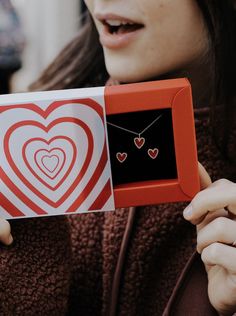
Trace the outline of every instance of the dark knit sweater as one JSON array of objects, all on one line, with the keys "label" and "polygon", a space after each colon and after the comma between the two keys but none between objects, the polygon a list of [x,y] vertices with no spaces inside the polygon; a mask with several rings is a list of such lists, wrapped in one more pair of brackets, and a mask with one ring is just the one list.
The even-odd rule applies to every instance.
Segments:
[{"label": "dark knit sweater", "polygon": [[[11,221],[14,244],[9,247],[0,246],[0,315],[71,315],[84,316],[109,315],[109,307],[111,303],[113,280],[121,245],[130,211],[126,208],[113,212],[43,218]],[[185,265],[195,248],[195,227],[184,220],[182,214],[185,203],[174,203],[138,208],[134,211],[133,222],[130,228],[127,249],[123,253],[123,258],[119,282],[119,289],[116,295],[116,314],[130,316],[153,316],[162,314],[179,276]],[[206,168],[213,180],[226,176],[224,170],[226,166],[211,139],[209,128],[209,114],[207,109],[195,110],[199,160]]]}]

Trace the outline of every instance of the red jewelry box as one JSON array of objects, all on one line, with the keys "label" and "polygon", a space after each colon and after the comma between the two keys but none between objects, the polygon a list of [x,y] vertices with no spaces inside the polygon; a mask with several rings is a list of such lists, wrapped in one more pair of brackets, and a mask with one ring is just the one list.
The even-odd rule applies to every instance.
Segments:
[{"label": "red jewelry box", "polygon": [[[109,121],[109,117],[115,114],[129,114],[141,112],[146,113],[145,111],[170,109],[171,113],[173,129],[174,149],[176,161],[177,176],[176,178],[141,181],[132,181],[129,183],[114,185],[115,207],[124,207],[182,201],[188,201],[192,199],[200,189],[195,131],[191,89],[190,82],[186,79],[174,79],[168,80],[112,86],[105,87],[105,98],[107,121]],[[108,132],[109,143],[113,143],[111,139]],[[121,158],[123,153],[119,153]]]}]

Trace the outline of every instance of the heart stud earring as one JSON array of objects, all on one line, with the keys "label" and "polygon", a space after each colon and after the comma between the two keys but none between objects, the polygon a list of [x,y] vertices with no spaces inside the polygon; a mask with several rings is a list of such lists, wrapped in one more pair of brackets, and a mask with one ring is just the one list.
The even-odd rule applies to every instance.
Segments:
[{"label": "heart stud earring", "polygon": [[125,153],[118,152],[116,155],[117,160],[121,163],[125,162],[125,161],[127,158],[127,153],[123,152]]},{"label": "heart stud earring", "polygon": [[156,159],[159,153],[159,152],[158,148],[154,148],[152,149],[148,149],[148,154],[151,159]]}]

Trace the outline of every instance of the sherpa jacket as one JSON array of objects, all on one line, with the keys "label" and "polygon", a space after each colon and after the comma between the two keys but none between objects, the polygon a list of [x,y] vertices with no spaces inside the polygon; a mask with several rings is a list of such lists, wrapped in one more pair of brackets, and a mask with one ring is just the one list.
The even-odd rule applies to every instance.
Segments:
[{"label": "sherpa jacket", "polygon": [[[31,219],[11,220],[14,243],[9,247],[1,246],[0,253],[0,315],[13,316],[61,316],[94,316],[98,315],[139,316],[179,315],[204,316],[218,315],[210,305],[207,295],[207,276],[199,255],[195,253],[196,243],[195,227],[183,219],[182,213],[185,203],[172,203],[154,206],[120,209],[113,212]],[[198,146],[199,161],[204,165],[214,181],[225,176],[225,164],[210,136],[208,109],[195,110],[195,118]]]}]

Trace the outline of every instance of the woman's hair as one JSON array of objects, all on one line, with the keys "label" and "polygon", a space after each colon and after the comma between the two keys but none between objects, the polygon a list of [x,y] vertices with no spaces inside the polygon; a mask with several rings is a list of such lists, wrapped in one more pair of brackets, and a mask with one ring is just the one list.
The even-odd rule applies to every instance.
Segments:
[{"label": "woman's hair", "polygon": [[235,54],[236,46],[236,0],[226,0],[222,1],[214,0],[196,0],[201,10],[208,30],[210,42],[210,48],[211,70],[213,74],[213,95],[211,107],[211,117],[213,137],[214,137],[216,143],[220,148],[225,157],[229,159],[236,167],[236,136],[235,132],[236,128],[236,81],[234,77],[236,73],[236,58]]},{"label": "woman's hair", "polygon": [[49,67],[45,69],[39,79],[30,86],[30,90],[44,90],[76,88],[94,86],[104,85],[108,77],[105,65],[102,47],[99,43],[98,34],[95,26],[88,12],[87,11],[81,19],[83,24],[79,33],[60,53],[56,59],[52,63]]},{"label": "woman's hair", "polygon": [[[234,7],[235,0],[196,0],[204,18],[208,31],[210,48],[208,56],[210,63],[210,68],[205,71],[212,71],[212,90],[211,119],[213,135],[222,152],[226,157],[236,161],[236,155],[232,155],[236,150],[235,134],[233,141],[234,145],[230,149],[231,157],[229,154],[229,138],[232,137],[232,129],[236,128],[235,124],[236,118],[236,80],[233,75],[236,75],[236,59],[235,55],[236,47],[236,13]],[[48,68],[44,71],[39,79],[29,87],[32,90],[42,90],[63,89],[104,85],[109,77],[106,70],[102,48],[99,42],[97,30],[89,14],[86,12],[83,25],[77,37],[70,43],[65,48]]]}]

